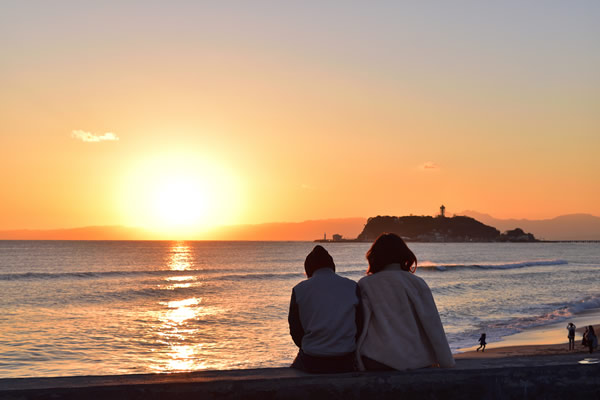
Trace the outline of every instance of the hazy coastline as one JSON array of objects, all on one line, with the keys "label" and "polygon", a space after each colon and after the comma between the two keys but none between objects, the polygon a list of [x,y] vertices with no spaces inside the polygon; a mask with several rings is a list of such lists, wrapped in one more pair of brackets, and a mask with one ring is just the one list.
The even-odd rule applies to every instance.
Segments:
[{"label": "hazy coastline", "polygon": [[[211,229],[203,233],[182,235],[182,237],[171,237],[148,229],[123,226],[96,226],[56,229],[0,229],[0,240],[170,240],[174,239],[195,240],[234,240],[257,241],[313,241],[324,237],[331,239],[334,234],[340,234],[344,239],[353,240],[358,236],[367,221],[367,217],[356,217],[354,218],[343,218],[310,220],[299,222],[285,222],[223,226]],[[600,240],[600,217],[587,214],[573,214],[543,220],[507,219],[497,219],[485,214],[469,211],[460,214],[470,216],[502,231],[519,227],[534,234],[536,238],[545,241]]]}]

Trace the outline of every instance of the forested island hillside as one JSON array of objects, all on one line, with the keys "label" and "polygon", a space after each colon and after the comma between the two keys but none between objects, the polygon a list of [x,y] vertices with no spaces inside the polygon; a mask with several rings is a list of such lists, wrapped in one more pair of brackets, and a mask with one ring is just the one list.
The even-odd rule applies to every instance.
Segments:
[{"label": "forested island hillside", "polygon": [[356,239],[360,241],[373,241],[383,232],[394,233],[410,241],[437,242],[441,241],[460,242],[489,242],[496,241],[500,235],[500,231],[493,227],[484,224],[472,218],[464,216],[455,216],[450,218],[442,216],[405,216],[401,217],[387,216],[378,216],[369,218],[363,230]]}]

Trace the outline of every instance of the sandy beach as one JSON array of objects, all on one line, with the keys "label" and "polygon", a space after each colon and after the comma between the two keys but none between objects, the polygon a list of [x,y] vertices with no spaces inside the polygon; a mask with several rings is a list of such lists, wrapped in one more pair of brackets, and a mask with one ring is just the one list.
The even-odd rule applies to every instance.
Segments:
[{"label": "sandy beach", "polygon": [[[456,368],[460,370],[482,370],[502,368],[525,368],[577,366],[583,365],[596,369],[600,364],[586,364],[591,359],[600,359],[600,354],[597,349],[590,355],[589,348],[581,345],[581,338],[584,329],[578,327],[574,350],[569,350],[568,341],[564,341],[566,333],[562,342],[552,344],[552,340],[558,340],[557,335],[565,333],[556,329],[546,328],[521,333],[512,338],[496,343],[489,343],[485,351],[475,351],[476,347],[467,349],[463,352],[454,355],[457,363]],[[536,343],[531,341],[541,337],[551,343]],[[594,324],[594,328],[597,333],[600,324]]]},{"label": "sandy beach", "polygon": [[[589,354],[589,348],[581,345],[582,335],[585,327],[578,327],[576,330],[577,334],[575,342],[575,350],[569,350],[568,341],[557,343],[519,344],[521,342],[525,343],[529,341],[524,339],[528,334],[533,339],[540,336],[540,332],[526,332],[519,334],[519,338],[524,338],[521,340],[508,340],[496,343],[489,343],[486,347],[485,351],[475,351],[476,347],[470,348],[463,352],[455,354],[455,359],[480,358],[494,358],[532,356],[555,355]],[[594,329],[596,333],[600,328],[600,324],[594,324]],[[548,340],[552,340],[553,335],[548,335]],[[516,343],[511,345],[505,345],[509,343]],[[598,354],[597,349],[593,354]]]},{"label": "sandy beach", "polygon": [[[459,359],[482,358],[480,359],[491,358],[520,357],[555,355],[570,355],[577,354],[582,356],[589,355],[589,348],[581,346],[580,340],[576,345],[575,350],[568,350],[568,342],[557,344],[527,345],[517,346],[487,347],[484,353],[481,351],[477,352],[473,350],[455,355],[455,359]],[[599,356],[598,350],[593,353],[594,356]]]},{"label": "sandy beach", "polygon": [[597,336],[600,328],[600,310],[594,309],[586,312],[568,321],[563,321],[541,327],[538,327],[513,335],[504,338],[500,341],[496,342],[488,340],[485,352],[477,352],[475,351],[479,345],[461,349],[459,353],[454,355],[456,359],[477,357],[478,358],[493,358],[519,356],[567,354],[574,352],[568,350],[568,342],[566,325],[571,321],[576,325],[575,352],[580,353],[590,352],[588,348],[581,345],[583,334],[586,326],[593,325]]}]

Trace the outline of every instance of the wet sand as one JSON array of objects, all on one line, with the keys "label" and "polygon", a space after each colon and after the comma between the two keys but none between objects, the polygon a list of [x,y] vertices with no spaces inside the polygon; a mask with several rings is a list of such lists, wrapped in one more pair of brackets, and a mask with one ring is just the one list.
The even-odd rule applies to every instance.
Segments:
[{"label": "wet sand", "polygon": [[[579,355],[584,356],[589,353],[589,348],[581,346],[581,340],[576,341],[575,350],[569,350],[568,342],[557,344],[525,345],[507,346],[487,346],[484,352],[482,351],[477,352],[472,350],[454,355],[456,360],[463,359],[479,359],[494,358],[496,359],[508,357],[550,356],[565,355],[563,356]],[[595,356],[600,356],[597,350],[594,352]]]},{"label": "wet sand", "polygon": [[[461,353],[454,355],[457,364],[456,368],[462,370],[482,370],[500,368],[515,368],[519,367],[532,368],[553,366],[568,369],[575,366],[582,366],[581,361],[592,358],[600,359],[600,354],[597,349],[590,355],[589,348],[581,345],[581,336],[583,329],[578,329],[574,350],[569,350],[568,341],[560,343],[530,344],[517,344],[503,347],[503,343],[530,343],[533,338],[541,336],[550,341],[558,339],[551,336],[543,336],[544,330],[536,332],[526,332],[518,336],[517,340],[511,338],[511,341],[488,344],[484,352],[480,351],[475,351],[476,347],[471,348]],[[599,369],[600,364],[592,364],[585,367]],[[596,332],[600,329],[600,325],[593,325]],[[562,335],[563,331],[557,331]]]}]

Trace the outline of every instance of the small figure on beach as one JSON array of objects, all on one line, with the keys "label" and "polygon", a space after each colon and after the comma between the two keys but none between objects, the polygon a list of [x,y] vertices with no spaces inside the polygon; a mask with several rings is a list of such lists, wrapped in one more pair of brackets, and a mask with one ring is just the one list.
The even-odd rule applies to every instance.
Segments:
[{"label": "small figure on beach", "polygon": [[586,343],[589,348],[589,353],[593,353],[593,350],[597,348],[598,344],[598,340],[594,330],[594,328],[591,324],[587,329],[586,334],[585,332],[584,338],[586,341]]},{"label": "small figure on beach", "polygon": [[582,343],[581,341],[582,346],[586,347],[588,346],[587,341],[587,337],[589,328],[586,325],[585,330],[583,334],[582,341]]},{"label": "small figure on beach", "polygon": [[367,275],[359,280],[364,322],[364,327],[357,344],[357,361],[361,370],[406,370],[433,366],[453,367],[455,362],[449,347],[441,320],[431,291],[424,280],[414,274],[417,267],[416,257],[399,235],[389,233],[384,233],[378,237],[366,254],[368,264]]},{"label": "small figure on beach", "polygon": [[575,335],[576,327],[571,321],[567,326],[569,343],[569,350],[575,350]]},{"label": "small figure on beach", "polygon": [[294,342],[299,348],[298,355],[290,367],[314,373],[325,373],[348,372],[356,370],[355,362],[356,339],[360,331],[361,321],[359,289],[355,281],[335,274],[335,265],[332,257],[322,246],[318,245],[307,256],[304,263],[307,279],[296,285],[292,291],[288,318],[290,333]]},{"label": "small figure on beach", "polygon": [[486,333],[482,333],[479,339],[478,340],[480,344],[479,348],[476,349],[477,353],[481,348],[482,353],[483,351],[484,353],[487,342],[486,344]]}]

